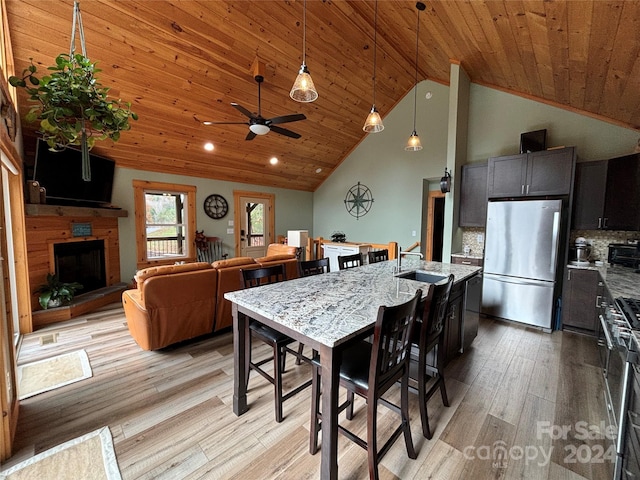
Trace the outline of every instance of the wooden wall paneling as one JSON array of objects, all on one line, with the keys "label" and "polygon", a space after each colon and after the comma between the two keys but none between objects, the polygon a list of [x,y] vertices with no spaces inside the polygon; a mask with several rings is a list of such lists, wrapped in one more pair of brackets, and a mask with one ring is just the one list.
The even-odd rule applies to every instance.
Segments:
[{"label": "wooden wall paneling", "polygon": [[[25,220],[27,231],[27,254],[29,262],[29,287],[26,291],[33,292],[38,285],[45,283],[47,273],[54,273],[53,244],[59,243],[99,239],[105,242],[105,270],[107,286],[111,286],[120,282],[120,266],[118,228],[118,219],[114,217],[71,217],[49,216],[34,216],[28,215]],[[92,235],[88,237],[73,237],[71,228],[72,222],[90,223],[92,227]],[[31,294],[31,309],[40,310],[36,295]]]}]

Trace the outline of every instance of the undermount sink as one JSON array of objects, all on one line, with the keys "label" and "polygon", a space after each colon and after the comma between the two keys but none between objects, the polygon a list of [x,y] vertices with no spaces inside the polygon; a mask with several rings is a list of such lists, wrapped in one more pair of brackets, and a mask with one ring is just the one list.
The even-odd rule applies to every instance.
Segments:
[{"label": "undermount sink", "polygon": [[396,277],[428,283],[434,284],[447,279],[449,277],[440,275],[429,273],[425,271],[418,270],[414,270],[397,274]]}]

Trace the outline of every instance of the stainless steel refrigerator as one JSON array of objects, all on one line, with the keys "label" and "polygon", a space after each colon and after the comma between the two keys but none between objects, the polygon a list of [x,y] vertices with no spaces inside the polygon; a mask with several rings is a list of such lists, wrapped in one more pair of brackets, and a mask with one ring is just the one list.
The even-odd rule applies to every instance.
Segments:
[{"label": "stainless steel refrigerator", "polygon": [[552,328],[554,313],[556,273],[561,233],[562,200],[548,200],[496,201],[488,203],[487,216],[482,301],[482,313],[548,329]]}]

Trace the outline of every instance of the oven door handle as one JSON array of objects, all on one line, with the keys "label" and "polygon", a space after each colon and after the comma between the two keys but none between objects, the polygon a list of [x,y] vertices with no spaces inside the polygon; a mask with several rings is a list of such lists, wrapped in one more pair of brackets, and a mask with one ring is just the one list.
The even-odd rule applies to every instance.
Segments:
[{"label": "oven door handle", "polygon": [[605,320],[601,314],[599,318],[606,340],[607,344],[607,348],[610,350],[614,350],[614,346]]}]

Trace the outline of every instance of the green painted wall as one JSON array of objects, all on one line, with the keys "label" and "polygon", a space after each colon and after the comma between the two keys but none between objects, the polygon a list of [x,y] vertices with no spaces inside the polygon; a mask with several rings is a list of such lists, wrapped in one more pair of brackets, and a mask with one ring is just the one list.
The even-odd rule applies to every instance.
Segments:
[{"label": "green painted wall", "polygon": [[[413,129],[413,117],[414,95],[412,89],[383,120],[385,128],[382,132],[367,135],[361,143],[314,193],[313,220],[314,236],[329,238],[334,231],[345,232],[348,241],[367,241],[377,243],[398,241],[404,249],[420,239],[423,179],[430,178],[438,182],[443,173],[446,162],[448,105],[449,101],[448,87],[428,80],[418,84],[416,129],[424,149],[417,152],[405,152],[404,147]],[[369,212],[357,220],[346,211],[344,200],[348,189],[359,182],[370,188],[373,194],[374,202]],[[433,94],[430,100],[424,98],[428,90]],[[363,109],[362,116],[363,125],[368,111]],[[414,230],[417,236],[412,236]]]},{"label": "green painted wall", "polygon": [[[403,248],[420,239],[423,179],[429,180],[429,190],[437,182],[444,172],[447,156],[447,136],[449,88],[429,81],[422,81],[418,87],[418,114],[417,127],[424,149],[419,152],[404,152],[403,147],[412,129],[413,109],[413,90],[384,118],[385,131],[375,134],[369,134],[313,195],[313,235],[327,238],[335,231],[344,231],[348,241],[368,241],[379,243],[398,241]],[[472,83],[470,89],[466,163],[485,161],[490,157],[518,153],[520,133],[547,128],[547,146],[576,146],[580,162],[614,157],[632,152],[640,135],[638,131],[623,128],[579,114]],[[358,220],[347,213],[343,202],[347,190],[359,181],[372,189],[375,201],[370,212]],[[431,100],[424,100],[427,90],[434,92]],[[363,123],[367,113],[363,111],[362,118]],[[410,236],[415,229],[417,237]]]},{"label": "green painted wall", "polygon": [[599,160],[632,153],[640,135],[638,131],[622,128],[599,120],[545,104],[482,86],[471,84],[469,127],[467,151],[468,162],[483,161],[492,156],[519,154],[520,133],[547,128],[547,146],[576,146],[579,161]]},{"label": "green painted wall", "polygon": [[[180,175],[171,175],[131,169],[117,168],[114,180],[112,203],[128,211],[129,217],[119,219],[120,263],[122,281],[129,282],[136,272],[135,215],[132,180],[136,179],[196,186],[196,222],[198,231],[203,229],[207,236],[217,236],[223,239],[225,252],[234,257],[234,233],[227,233],[227,228],[234,228],[228,224],[234,219],[233,190],[240,190],[275,194],[275,235],[286,235],[287,230],[307,229],[313,235],[312,215],[313,201],[313,193],[228,182]],[[223,219],[215,220],[206,215],[203,209],[204,198],[213,193],[221,194],[229,204],[229,212]]]}]

